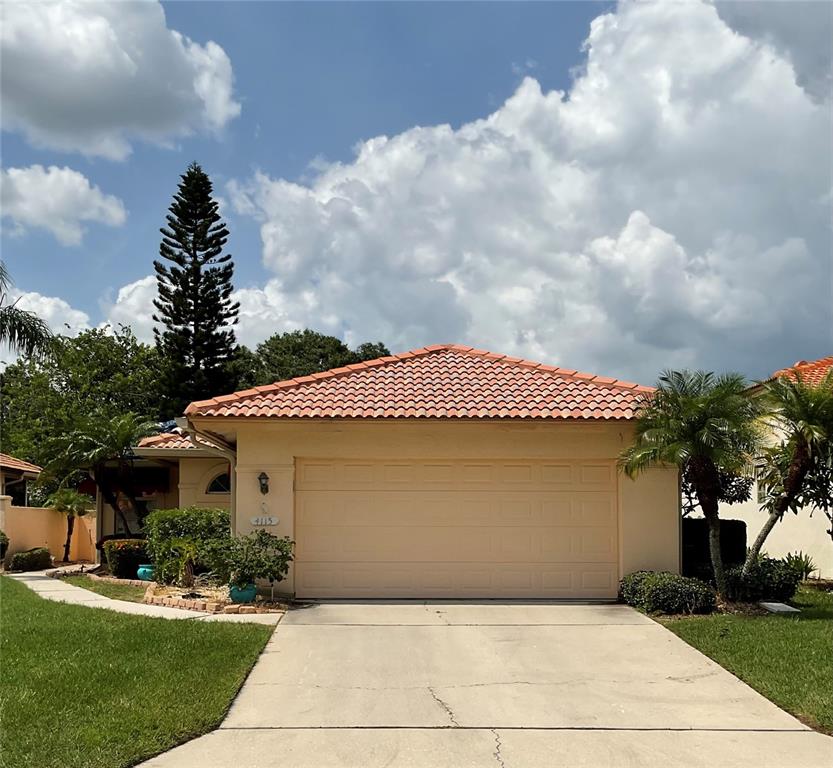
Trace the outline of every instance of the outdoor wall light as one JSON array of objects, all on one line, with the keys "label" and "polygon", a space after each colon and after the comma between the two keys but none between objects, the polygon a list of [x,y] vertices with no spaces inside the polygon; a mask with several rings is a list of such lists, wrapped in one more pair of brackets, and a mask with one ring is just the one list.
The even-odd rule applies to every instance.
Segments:
[{"label": "outdoor wall light", "polygon": [[256,479],[258,479],[261,493],[265,495],[269,492],[269,477],[265,472],[261,472]]}]

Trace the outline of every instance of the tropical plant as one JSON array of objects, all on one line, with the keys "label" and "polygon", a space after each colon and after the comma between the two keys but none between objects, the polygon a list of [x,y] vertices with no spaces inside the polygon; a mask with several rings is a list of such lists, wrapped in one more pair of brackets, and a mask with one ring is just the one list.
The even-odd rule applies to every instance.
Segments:
[{"label": "tropical plant", "polygon": [[244,588],[258,579],[268,580],[272,585],[286,576],[289,564],[293,559],[293,541],[287,537],[279,537],[264,530],[259,529],[247,535],[231,539],[228,549],[228,558],[231,586]]},{"label": "tropical plant", "polygon": [[726,581],[721,557],[719,507],[721,492],[721,473],[741,474],[748,470],[762,442],[757,417],[760,406],[746,395],[745,379],[740,374],[716,374],[700,371],[666,371],[660,376],[656,391],[645,396],[638,413],[634,443],[621,453],[619,467],[632,478],[653,465],[673,465],[686,472],[709,528],[709,548],[716,586],[721,598],[726,595]]},{"label": "tropical plant", "polygon": [[237,320],[239,304],[231,299],[234,267],[231,254],[222,254],[230,233],[219,214],[210,179],[198,164],[192,163],[183,174],[166,219],[168,225],[161,229],[160,260],[154,261],[158,291],[154,320],[163,327],[154,330],[157,345],[166,364],[163,371],[164,393],[163,416],[170,418],[180,415],[189,402],[229,391],[234,385],[227,375],[227,366],[233,361],[235,342],[233,327]]},{"label": "tropical plant", "polygon": [[[156,424],[130,412],[103,419],[92,416],[83,419],[76,429],[53,439],[54,459],[49,469],[59,475],[70,476],[80,470],[85,470],[95,482],[104,500],[119,515],[126,532],[132,533],[125,513],[125,506],[135,513],[138,508],[133,480],[132,463],[132,448],[143,437],[156,431]],[[115,463],[115,473],[108,471],[108,463]]]},{"label": "tropical plant", "polygon": [[758,482],[765,495],[761,508],[769,515],[751,547],[742,571],[748,573],[758,553],[776,524],[788,511],[797,515],[802,508],[809,507],[823,510],[829,517],[833,504],[833,486],[830,468],[833,463],[833,371],[830,371],[816,386],[804,380],[799,371],[779,376],[763,385],[762,401],[767,409],[765,420],[773,433],[782,436],[779,443],[764,450],[759,461]]},{"label": "tropical plant", "polygon": [[52,334],[47,323],[33,313],[22,309],[17,306],[19,299],[11,300],[10,295],[10,290],[13,284],[5,263],[0,260],[0,344],[8,346],[12,352],[27,356],[36,353],[43,353],[47,351],[52,338]]},{"label": "tropical plant", "polygon": [[793,553],[788,553],[784,558],[785,563],[797,573],[800,575],[802,581],[808,580],[817,569],[817,567],[811,555],[800,551]]},{"label": "tropical plant", "polygon": [[94,503],[93,499],[89,496],[71,488],[63,488],[54,492],[46,501],[46,506],[55,510],[66,516],[67,528],[67,533],[64,546],[63,561],[67,562],[69,560],[71,544],[76,517],[81,517],[89,513]]}]

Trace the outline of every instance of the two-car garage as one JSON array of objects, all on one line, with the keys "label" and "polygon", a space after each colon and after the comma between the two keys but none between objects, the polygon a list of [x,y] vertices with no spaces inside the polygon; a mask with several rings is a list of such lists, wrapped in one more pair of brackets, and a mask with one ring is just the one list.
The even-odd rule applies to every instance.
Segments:
[{"label": "two-car garage", "polygon": [[299,459],[296,464],[295,501],[295,589],[298,597],[493,597],[615,597],[618,577],[616,479],[614,463],[597,461],[463,460],[351,460]]}]

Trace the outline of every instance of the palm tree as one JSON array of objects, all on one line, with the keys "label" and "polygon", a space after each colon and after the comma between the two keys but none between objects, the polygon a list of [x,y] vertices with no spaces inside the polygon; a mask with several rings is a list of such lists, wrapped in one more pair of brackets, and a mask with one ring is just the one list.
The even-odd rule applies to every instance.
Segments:
[{"label": "palm tree", "polygon": [[[131,533],[130,526],[118,499],[120,494],[134,512],[137,508],[132,469],[132,448],[141,438],[157,431],[156,424],[132,413],[125,413],[106,419],[96,416],[88,417],[75,429],[52,440],[55,458],[50,467],[56,474],[68,476],[80,469],[86,470],[95,482],[104,500],[119,515],[126,532]],[[115,481],[107,466],[115,462]]]},{"label": "palm tree", "polygon": [[84,516],[89,512],[93,502],[92,498],[74,489],[63,488],[54,492],[46,501],[46,505],[67,516],[67,534],[64,547],[63,562],[69,561],[71,543],[76,517]]},{"label": "palm tree", "polygon": [[747,575],[773,528],[788,510],[797,514],[802,507],[813,506],[829,511],[833,504],[833,488],[830,483],[830,469],[833,438],[833,371],[829,372],[816,386],[805,381],[797,370],[793,375],[783,375],[763,384],[762,400],[768,408],[765,420],[776,435],[781,435],[781,442],[764,450],[759,475],[759,482],[766,495],[760,509],[770,513],[755,541],[750,548],[743,569],[743,574]]},{"label": "palm tree", "polygon": [[711,560],[718,592],[723,598],[726,594],[726,584],[720,548],[720,522],[718,514],[722,473],[741,474],[749,471],[762,441],[757,418],[760,405],[746,394],[746,382],[742,376],[734,373],[721,375],[700,371],[666,371],[660,376],[656,392],[646,396],[637,419],[635,442],[620,455],[619,467],[632,478],[653,465],[676,465],[687,476],[708,525]]},{"label": "palm tree", "polygon": [[30,355],[36,352],[42,353],[47,350],[52,339],[52,334],[47,324],[33,313],[21,309],[16,306],[17,300],[9,302],[9,290],[12,284],[12,280],[4,263],[0,261],[0,344],[5,344],[16,354]]}]

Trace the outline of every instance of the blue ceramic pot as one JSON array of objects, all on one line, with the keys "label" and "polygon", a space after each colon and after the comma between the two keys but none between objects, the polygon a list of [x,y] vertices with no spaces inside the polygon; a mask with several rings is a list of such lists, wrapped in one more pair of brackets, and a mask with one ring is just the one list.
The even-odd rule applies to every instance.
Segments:
[{"label": "blue ceramic pot", "polygon": [[151,564],[142,564],[138,566],[137,574],[137,578],[140,580],[149,582],[154,580],[154,566]]},{"label": "blue ceramic pot", "polygon": [[250,603],[254,601],[257,593],[256,584],[252,583],[243,588],[231,585],[229,590],[230,598],[234,603]]}]

